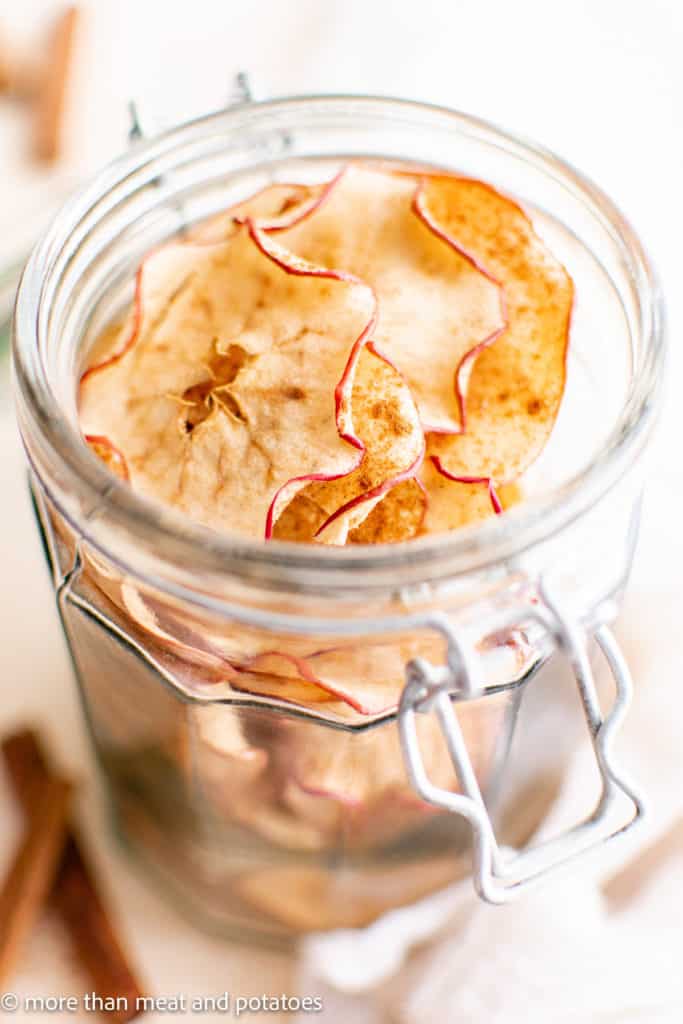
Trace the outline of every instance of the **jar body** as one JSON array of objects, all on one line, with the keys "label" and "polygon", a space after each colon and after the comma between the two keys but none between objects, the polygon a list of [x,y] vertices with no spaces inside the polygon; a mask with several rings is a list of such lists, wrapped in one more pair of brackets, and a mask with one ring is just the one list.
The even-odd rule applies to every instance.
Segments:
[{"label": "jar body", "polygon": [[[549,156],[462,115],[393,101],[336,98],[286,101],[230,111],[179,129],[109,172],[66,211],[31,259],[20,292],[14,331],[19,421],[31,469],[32,488],[62,619],[120,836],[196,917],[220,932],[279,943],[308,930],[360,926],[467,873],[470,828],[466,820],[418,796],[405,763],[398,711],[408,666],[417,659],[439,666],[449,657],[443,628],[467,637],[479,667],[477,693],[450,688],[477,787],[506,843],[523,845],[542,818],[575,740],[582,713],[552,636],[536,632],[523,613],[538,601],[540,580],[587,636],[615,615],[634,553],[642,481],[636,458],[646,438],[646,402],[632,399],[634,379],[645,389],[654,358],[645,325],[651,298],[637,247],[606,201]],[[381,552],[294,551],[292,546],[243,544],[216,537],[140,500],[110,477],[81,443],[75,394],[91,340],[131,297],[135,265],[148,249],[272,181],[323,180],[347,158],[416,159],[422,162],[486,178],[527,202],[539,229],[572,272],[581,299],[574,321],[565,399],[554,437],[529,480],[530,504],[458,537],[432,538]],[[429,778],[445,793],[458,793],[464,786],[436,718],[418,715],[417,734]],[[493,626],[501,611],[521,602],[523,612],[503,629]],[[625,407],[631,419],[614,427]]]},{"label": "jar body", "polygon": [[[410,903],[469,874],[472,838],[466,820],[422,801],[411,785],[401,746],[396,707],[410,658],[444,659],[439,637],[408,629],[398,637],[372,633],[352,642],[321,640],[304,631],[288,635],[199,612],[126,576],[74,534],[34,478],[33,498],[92,740],[104,776],[115,832],[145,871],[201,926],[227,937],[284,947],[305,931],[364,926],[388,910]],[[480,643],[486,683],[480,696],[458,702],[459,720],[480,790],[503,843],[520,848],[532,837],[556,796],[568,760],[580,738],[582,724],[572,678],[561,658],[515,635],[492,637],[482,634]],[[313,697],[316,687],[283,671],[289,653],[331,685],[365,694],[368,683],[391,690],[392,710],[354,709],[317,692],[320,702],[297,707],[304,686]],[[461,789],[444,737],[434,716],[422,715],[417,729],[431,780],[452,793]],[[476,607],[444,597],[438,606],[455,626],[485,623],[487,612],[506,599],[503,591],[493,591]],[[620,569],[610,595],[618,600],[631,555],[636,494],[630,517],[622,517],[623,530],[610,536],[612,564]],[[230,675],[230,665],[252,663],[267,656],[266,671]]]}]

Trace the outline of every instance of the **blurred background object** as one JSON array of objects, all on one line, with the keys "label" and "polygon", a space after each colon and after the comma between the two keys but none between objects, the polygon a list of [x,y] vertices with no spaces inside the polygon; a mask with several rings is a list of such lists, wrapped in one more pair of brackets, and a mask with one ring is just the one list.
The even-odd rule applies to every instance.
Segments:
[{"label": "blurred background object", "polygon": [[32,122],[33,145],[32,152],[34,159],[50,163],[57,160],[61,152],[64,118],[68,96],[71,73],[76,51],[76,39],[79,16],[78,8],[70,5],[57,15],[44,42],[23,55],[6,36],[0,50],[0,91],[26,104],[27,112]]}]

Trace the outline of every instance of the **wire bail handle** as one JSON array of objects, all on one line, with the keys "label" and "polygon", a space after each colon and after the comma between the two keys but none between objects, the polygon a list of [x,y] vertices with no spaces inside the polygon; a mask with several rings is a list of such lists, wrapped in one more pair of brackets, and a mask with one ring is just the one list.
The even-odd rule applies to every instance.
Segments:
[{"label": "wire bail handle", "polygon": [[[406,665],[406,681],[399,706],[398,725],[405,763],[411,783],[424,801],[466,818],[473,832],[473,883],[478,894],[485,901],[496,904],[508,902],[533,883],[587,851],[631,829],[644,815],[643,801],[631,784],[616,770],[612,749],[613,740],[631,701],[632,683],[628,668],[610,629],[602,625],[593,632],[614,680],[616,695],[607,715],[602,715],[583,629],[560,609],[544,584],[540,584],[538,601],[503,610],[491,620],[491,632],[504,631],[534,622],[549,634],[556,648],[564,652],[572,668],[603,787],[594,812],[556,838],[519,852],[500,849],[457,718],[457,702],[478,697],[483,690],[478,677],[480,657],[474,645],[459,635],[445,616],[435,616],[431,626],[447,638],[447,665],[436,666],[419,657]],[[432,783],[424,767],[415,722],[416,713],[434,713],[438,720],[462,791],[453,793]],[[630,817],[618,827],[610,828],[604,820],[619,793],[626,797],[632,808]]]}]

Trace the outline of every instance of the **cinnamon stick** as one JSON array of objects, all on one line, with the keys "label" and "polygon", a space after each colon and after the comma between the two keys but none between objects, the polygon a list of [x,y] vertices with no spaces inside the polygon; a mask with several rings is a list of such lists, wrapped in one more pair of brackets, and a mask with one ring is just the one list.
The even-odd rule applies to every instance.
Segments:
[{"label": "cinnamon stick", "polygon": [[59,15],[52,30],[48,45],[47,59],[40,88],[35,99],[34,132],[34,151],[37,159],[47,162],[55,161],[60,153],[65,107],[79,14],[78,8],[70,5]]},{"label": "cinnamon stick", "polygon": [[56,876],[67,833],[68,809],[71,792],[71,784],[59,778],[45,778],[41,784],[36,806],[0,893],[0,988],[9,980],[39,915],[44,906]]},{"label": "cinnamon stick", "polygon": [[[106,1013],[107,1019],[118,1024],[126,1024],[138,1016],[137,1006],[144,993],[126,956],[109,913],[100,894],[94,873],[84,852],[82,838],[71,824],[51,894],[51,903],[59,915],[69,935],[77,961],[88,975],[92,989],[104,1000],[118,998],[126,1008]],[[2,753],[15,794],[27,814],[31,813],[36,790],[51,774],[51,767],[35,733],[25,730],[5,739],[2,745]]]}]

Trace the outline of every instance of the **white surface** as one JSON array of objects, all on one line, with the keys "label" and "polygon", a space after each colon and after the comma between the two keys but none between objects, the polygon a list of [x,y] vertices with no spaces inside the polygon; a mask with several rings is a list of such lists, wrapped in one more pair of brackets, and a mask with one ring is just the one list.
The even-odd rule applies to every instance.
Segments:
[{"label": "white surface", "polygon": [[[655,452],[640,551],[620,630],[640,691],[623,743],[624,758],[648,786],[653,804],[651,835],[680,810],[682,728],[680,614],[683,603],[683,547],[680,524],[683,478],[680,454],[683,406],[674,389],[683,383],[681,352],[680,251],[683,222],[681,138],[683,8],[672,0],[540,2],[314,0],[263,3],[171,2],[98,0],[90,5],[89,46],[76,102],[81,114],[71,163],[64,176],[71,177],[118,151],[126,129],[123,102],[133,93],[150,119],[165,123],[222,103],[235,70],[247,67],[262,94],[323,90],[391,92],[457,106],[544,141],[596,179],[627,212],[656,258],[669,299],[672,344],[671,397]],[[0,728],[34,717],[46,724],[66,764],[88,778],[92,768],[50,591],[26,497],[21,462],[8,411],[0,412],[0,492],[3,496],[0,545],[2,619]],[[191,931],[132,875],[105,837],[97,847],[126,931],[153,993],[280,992],[288,983],[288,963],[215,944]],[[502,971],[500,952],[519,927],[529,964],[543,971],[544,932],[551,929],[554,979],[542,1010],[509,1007],[505,1018],[485,1015],[478,978],[456,968],[457,950],[422,968],[439,971],[430,991],[442,1009],[417,991],[410,1020],[535,1021],[594,1019],[580,1000],[582,923],[570,917],[563,933],[554,926],[580,898],[574,885],[555,889],[552,916],[546,924],[543,902],[486,915],[472,941]],[[680,1021],[682,1006],[618,1013],[618,959],[642,923],[644,940],[625,972],[646,974],[673,936],[646,896],[631,925],[617,926],[617,941],[587,890],[585,942],[594,945],[611,981],[616,1021]],[[3,175],[0,214],[4,244],[12,244],[12,227],[61,185],[25,167],[26,125],[19,115],[0,104],[0,158]],[[80,990],[56,933],[47,925],[32,947],[16,986],[19,992],[68,994]],[[27,35],[56,4],[37,0],[0,0],[0,25],[20,24]],[[8,854],[14,833],[11,803],[0,795],[3,856]],[[84,810],[93,825],[100,820],[96,795],[89,786]],[[348,1005],[334,1010],[331,999],[323,1018],[332,1022],[351,1020]],[[452,964],[455,986],[442,987]],[[523,1001],[525,988],[519,984],[510,994]]]}]

